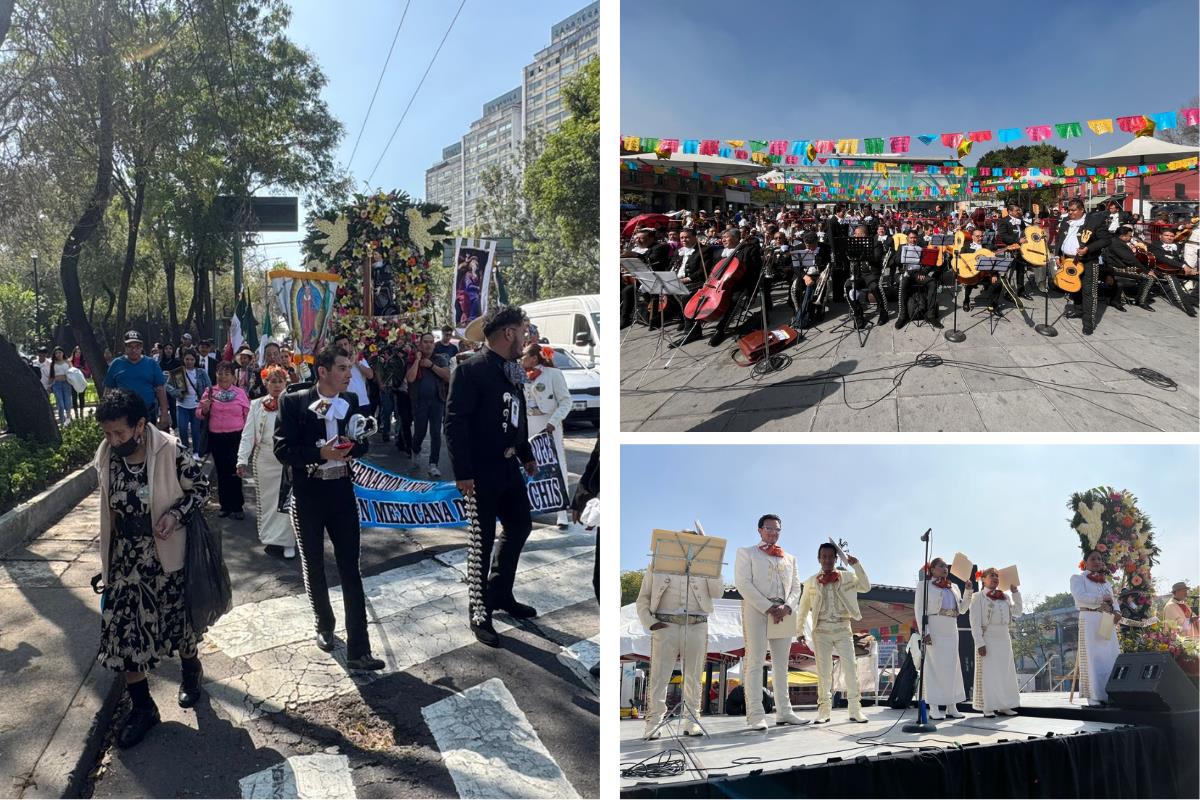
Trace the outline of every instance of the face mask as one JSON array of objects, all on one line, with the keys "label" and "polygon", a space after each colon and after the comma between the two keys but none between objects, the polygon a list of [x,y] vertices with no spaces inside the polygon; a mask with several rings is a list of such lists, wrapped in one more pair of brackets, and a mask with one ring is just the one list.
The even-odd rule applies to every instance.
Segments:
[{"label": "face mask", "polygon": [[123,458],[132,455],[136,450],[140,443],[140,437],[135,435],[119,445],[112,446],[112,449],[118,456]]}]

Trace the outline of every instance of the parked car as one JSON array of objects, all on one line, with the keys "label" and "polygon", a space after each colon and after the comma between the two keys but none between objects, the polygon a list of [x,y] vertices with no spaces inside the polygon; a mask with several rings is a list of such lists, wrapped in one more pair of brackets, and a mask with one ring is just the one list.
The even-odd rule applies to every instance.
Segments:
[{"label": "parked car", "polygon": [[587,422],[598,428],[600,424],[600,380],[598,372],[585,366],[572,355],[561,348],[554,347],[554,366],[562,371],[571,395],[572,409],[566,420],[567,424]]},{"label": "parked car", "polygon": [[600,316],[600,296],[596,294],[561,297],[529,303],[523,307],[531,322],[537,327],[539,338],[554,347],[561,348],[574,356],[587,367],[594,369],[599,366]]}]

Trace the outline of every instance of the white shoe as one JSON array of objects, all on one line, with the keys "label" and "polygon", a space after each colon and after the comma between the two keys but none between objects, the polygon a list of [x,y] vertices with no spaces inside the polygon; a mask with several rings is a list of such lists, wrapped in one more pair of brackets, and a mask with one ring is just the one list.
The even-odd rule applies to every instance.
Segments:
[{"label": "white shoe", "polygon": [[658,723],[652,724],[648,723],[645,729],[643,740],[656,740],[660,738],[661,731],[656,729]]},{"label": "white shoe", "polygon": [[950,718],[959,719],[965,718],[965,715],[959,712],[958,712],[956,708],[952,706],[948,706],[946,710],[946,716]]},{"label": "white shoe", "polygon": [[683,733],[686,736],[704,736],[705,734],[704,730],[697,724],[693,722],[689,722],[684,726]]},{"label": "white shoe", "polygon": [[849,718],[852,722],[861,723],[865,723],[869,721],[862,711],[861,708],[851,708],[849,711]]},{"label": "white shoe", "polygon": [[947,716],[936,708],[930,707],[928,711],[928,715],[929,719],[938,720],[944,720]]},{"label": "white shoe", "polygon": [[296,549],[293,547],[285,547],[283,553],[284,559],[294,559],[296,555]]},{"label": "white shoe", "polygon": [[429,475],[433,478],[440,478],[442,474],[440,470],[436,464],[429,464]]},{"label": "white shoe", "polygon": [[776,725],[802,725],[806,722],[791,711],[785,711],[776,713]]},{"label": "white shoe", "polygon": [[752,730],[763,731],[768,731],[768,725],[765,718],[760,717],[753,720],[748,719],[747,724],[748,728]]},{"label": "white shoe", "polygon": [[995,712],[989,711],[985,711],[982,716],[985,718],[993,718],[996,716]]},{"label": "white shoe", "polygon": [[1006,708],[997,709],[997,713],[1006,716],[1014,716],[1018,715],[1018,712],[1014,710]]}]

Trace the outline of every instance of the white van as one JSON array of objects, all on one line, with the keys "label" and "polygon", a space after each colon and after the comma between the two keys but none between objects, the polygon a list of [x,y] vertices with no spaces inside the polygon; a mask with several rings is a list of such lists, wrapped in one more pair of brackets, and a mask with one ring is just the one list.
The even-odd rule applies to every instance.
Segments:
[{"label": "white van", "polygon": [[600,359],[598,349],[600,338],[600,294],[561,297],[530,303],[522,307],[536,328],[541,339],[568,352],[590,369],[598,368]]}]

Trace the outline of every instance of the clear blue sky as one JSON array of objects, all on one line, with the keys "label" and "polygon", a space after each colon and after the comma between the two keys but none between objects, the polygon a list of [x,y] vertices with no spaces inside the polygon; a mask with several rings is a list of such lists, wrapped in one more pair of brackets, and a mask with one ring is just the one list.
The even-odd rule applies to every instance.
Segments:
[{"label": "clear blue sky", "polygon": [[[521,84],[523,68],[550,42],[550,26],[584,8],[591,0],[527,0],[499,3],[489,0],[468,0],[371,183],[372,188],[400,189],[419,199],[425,196],[425,170],[441,159],[442,148],[457,141],[481,114],[484,103]],[[344,167],[349,159],[406,0],[364,0],[335,4],[310,0],[293,0],[290,39],[313,54],[329,80],[322,93],[333,115],[347,128],[336,159]],[[374,165],[459,6],[456,0],[442,3],[412,0],[368,123],[351,167],[358,192]],[[280,258],[299,268],[299,246],[277,245],[257,250],[271,259]],[[301,238],[292,234],[265,235],[262,241],[277,242]]]},{"label": "clear blue sky", "polygon": [[[621,134],[665,138],[817,139],[912,136],[913,155],[942,155],[950,152],[937,141],[923,146],[916,135],[1079,121],[1085,126],[1082,138],[1048,140],[1076,157],[1087,157],[1089,145],[1099,154],[1129,141],[1128,133],[1095,136],[1086,129],[1086,119],[1176,110],[1197,94],[1197,3],[1193,0],[1140,0],[1133,2],[1066,0],[1009,0],[1003,3],[939,0],[910,3],[880,0],[833,3],[762,0],[746,8],[721,0],[697,0],[682,5],[623,2],[621,12]],[[994,143],[976,144],[964,163],[972,166]]]},{"label": "clear blue sky", "polygon": [[651,529],[690,529],[698,517],[708,534],[729,539],[724,578],[732,583],[734,549],[759,542],[755,524],[762,513],[776,513],[784,519],[781,546],[798,555],[802,578],[817,570],[816,545],[830,537],[845,538],[875,583],[912,586],[923,553],[919,535],[932,526],[935,553],[949,560],[958,549],[982,566],[1018,564],[1025,597],[1065,592],[1081,557],[1066,506],[1070,493],[1102,485],[1131,490],[1154,525],[1163,560],[1152,572],[1161,587],[1185,578],[1192,586],[1200,574],[1200,498],[1200,449],[1194,446],[1006,445],[674,446],[626,445],[621,448],[621,569],[645,568]]}]

